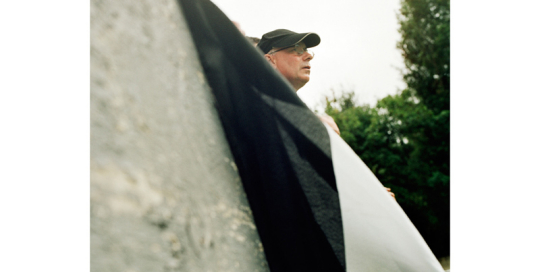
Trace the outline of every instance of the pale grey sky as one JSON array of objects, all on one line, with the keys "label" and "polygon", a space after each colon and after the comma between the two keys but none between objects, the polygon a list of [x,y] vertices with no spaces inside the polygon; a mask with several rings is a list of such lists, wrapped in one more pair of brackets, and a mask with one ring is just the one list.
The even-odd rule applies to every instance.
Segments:
[{"label": "pale grey sky", "polygon": [[311,80],[297,93],[310,108],[321,108],[324,95],[330,95],[332,87],[338,94],[342,89],[355,91],[359,103],[375,104],[377,100],[406,87],[397,68],[401,69],[405,66],[395,43],[400,39],[396,14],[399,9],[399,0],[339,0],[335,1],[287,0],[264,1],[258,0],[212,0],[230,19],[239,23],[247,36],[261,37],[264,33],[280,28],[289,29],[296,32],[314,32],[320,35],[321,43],[312,50],[317,54],[311,62]]}]

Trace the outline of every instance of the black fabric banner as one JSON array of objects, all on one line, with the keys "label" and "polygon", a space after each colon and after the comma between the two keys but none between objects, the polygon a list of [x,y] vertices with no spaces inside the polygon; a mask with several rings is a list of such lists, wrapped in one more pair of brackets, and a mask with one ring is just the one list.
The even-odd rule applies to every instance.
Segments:
[{"label": "black fabric banner", "polygon": [[188,25],[207,79],[215,97],[215,103],[246,192],[271,271],[345,271],[345,258],[341,212],[332,162],[329,137],[325,127],[298,97],[292,87],[264,58],[261,52],[252,45],[214,4],[207,0],[178,0]]}]

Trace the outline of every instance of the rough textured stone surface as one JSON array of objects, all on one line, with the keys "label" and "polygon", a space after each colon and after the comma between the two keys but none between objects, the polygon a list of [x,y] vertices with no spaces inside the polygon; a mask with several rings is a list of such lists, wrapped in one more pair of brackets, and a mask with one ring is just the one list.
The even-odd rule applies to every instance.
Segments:
[{"label": "rough textured stone surface", "polygon": [[91,0],[91,247],[91,271],[107,272],[166,271],[268,271],[263,251],[239,177],[212,101],[213,97],[203,75],[191,38],[177,3],[172,0],[147,0],[135,1]]}]

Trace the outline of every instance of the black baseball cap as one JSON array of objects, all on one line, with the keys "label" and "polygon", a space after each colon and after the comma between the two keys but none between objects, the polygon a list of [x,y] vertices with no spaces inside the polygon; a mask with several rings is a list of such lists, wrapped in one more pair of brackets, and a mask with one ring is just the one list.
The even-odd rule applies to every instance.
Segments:
[{"label": "black baseball cap", "polygon": [[303,41],[307,48],[317,46],[320,42],[320,37],[315,33],[310,32],[308,33],[298,33],[285,29],[278,29],[267,33],[263,35],[260,41],[256,46],[262,50],[264,54],[268,53],[272,48],[285,47],[292,46],[298,43]]}]

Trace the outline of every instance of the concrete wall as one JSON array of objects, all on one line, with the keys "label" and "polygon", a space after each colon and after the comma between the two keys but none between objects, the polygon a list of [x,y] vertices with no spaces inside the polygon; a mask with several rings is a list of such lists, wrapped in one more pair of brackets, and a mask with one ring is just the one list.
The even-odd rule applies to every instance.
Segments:
[{"label": "concrete wall", "polygon": [[107,272],[166,271],[268,271],[263,251],[240,180],[212,101],[213,97],[203,75],[190,35],[177,3],[172,0],[145,0],[137,1],[91,0],[91,236],[91,271]]}]

